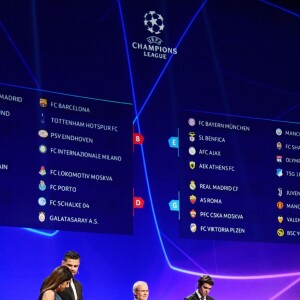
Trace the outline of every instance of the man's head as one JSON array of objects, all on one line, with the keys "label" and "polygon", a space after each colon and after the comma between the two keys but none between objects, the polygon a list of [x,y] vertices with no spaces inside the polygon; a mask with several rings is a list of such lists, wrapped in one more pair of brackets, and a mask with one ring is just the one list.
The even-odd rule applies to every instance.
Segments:
[{"label": "man's head", "polygon": [[74,276],[78,273],[78,269],[80,264],[80,256],[77,252],[73,251],[68,251],[64,256],[62,263],[63,266],[67,266],[70,270],[73,276]]},{"label": "man's head", "polygon": [[143,281],[138,281],[134,283],[133,288],[134,299],[141,300],[147,300],[149,295],[149,291],[147,283]]},{"label": "man's head", "polygon": [[202,275],[198,280],[198,291],[202,297],[208,295],[211,289],[214,284],[214,283],[212,279],[209,275]]}]

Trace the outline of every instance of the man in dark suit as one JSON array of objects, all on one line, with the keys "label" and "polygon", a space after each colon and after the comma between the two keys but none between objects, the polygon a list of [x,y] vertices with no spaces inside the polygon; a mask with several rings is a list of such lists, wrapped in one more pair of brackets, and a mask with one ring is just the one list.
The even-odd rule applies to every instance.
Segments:
[{"label": "man in dark suit", "polygon": [[[58,293],[62,299],[63,300],[83,300],[82,290],[82,286],[81,283],[73,278],[70,282],[69,287],[64,289],[64,291]],[[74,278],[77,273],[78,273],[78,269],[80,264],[80,256],[77,252],[73,251],[70,251],[66,253],[62,262],[62,265],[67,266],[70,270]]]},{"label": "man in dark suit", "polygon": [[198,299],[205,300],[213,300],[215,299],[209,296],[208,295],[214,284],[213,280],[212,279],[209,275],[202,275],[198,280],[198,289],[193,294],[183,299],[186,300],[200,300]]},{"label": "man in dark suit", "polygon": [[136,281],[133,286],[133,290],[134,300],[147,300],[149,296],[149,291],[148,284],[144,281]]}]

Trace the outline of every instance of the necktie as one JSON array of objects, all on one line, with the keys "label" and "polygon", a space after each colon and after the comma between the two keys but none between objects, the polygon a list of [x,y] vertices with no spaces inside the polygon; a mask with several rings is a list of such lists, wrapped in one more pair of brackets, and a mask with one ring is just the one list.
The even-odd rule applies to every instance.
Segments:
[{"label": "necktie", "polygon": [[78,298],[76,290],[75,285],[73,281],[74,280],[71,280],[70,285],[71,285],[71,289],[73,290],[75,300],[79,299]]}]

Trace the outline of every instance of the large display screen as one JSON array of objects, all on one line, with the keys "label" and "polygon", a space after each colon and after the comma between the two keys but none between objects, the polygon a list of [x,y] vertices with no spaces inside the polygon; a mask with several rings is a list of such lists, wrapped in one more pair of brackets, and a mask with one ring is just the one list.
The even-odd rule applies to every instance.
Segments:
[{"label": "large display screen", "polygon": [[[132,233],[132,187],[133,183],[132,170],[132,105],[105,101],[100,101],[69,96],[1,87],[1,138],[5,147],[1,147],[1,192],[5,200],[1,202],[1,225],[30,227],[39,228],[112,233]],[[11,182],[16,182],[17,189],[12,188]]]},{"label": "large display screen", "polygon": [[210,294],[216,299],[257,299],[262,300],[299,299],[299,233],[300,229],[299,146],[300,119],[299,106],[299,22],[300,8],[297,1],[261,0],[149,0],[111,1],[5,0],[0,2],[0,209],[1,299],[38,299],[40,287],[44,279],[61,261],[65,252],[75,250],[81,254],[81,263],[76,278],[83,283],[84,300],[133,298],[132,287],[136,280],[148,281],[150,293],[149,299],[183,299],[196,290],[199,276],[209,273],[215,282]]},{"label": "large display screen", "polygon": [[216,114],[195,112],[184,112],[181,117],[180,142],[181,179],[180,200],[181,232],[183,237],[240,241],[279,242],[299,242],[300,233],[299,228],[299,212],[300,206],[297,200],[300,194],[299,188],[299,176],[300,124]]}]

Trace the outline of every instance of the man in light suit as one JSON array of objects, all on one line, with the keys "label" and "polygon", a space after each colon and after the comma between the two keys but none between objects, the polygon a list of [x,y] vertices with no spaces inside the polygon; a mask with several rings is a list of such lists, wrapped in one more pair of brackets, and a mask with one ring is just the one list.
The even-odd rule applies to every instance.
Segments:
[{"label": "man in light suit", "polygon": [[[82,289],[82,284],[78,281],[73,278],[70,282],[69,286],[67,289],[66,287],[64,291],[58,293],[62,299],[63,300],[83,300]],[[74,278],[77,273],[78,273],[78,269],[80,264],[80,256],[77,252],[73,251],[70,251],[66,253],[62,262],[62,266],[67,266],[70,270]]]},{"label": "man in light suit", "polygon": [[209,296],[208,295],[214,284],[213,280],[212,279],[209,275],[202,275],[198,280],[198,289],[192,294],[184,299],[185,300],[200,300],[198,299],[205,300],[213,300],[215,299]]}]

